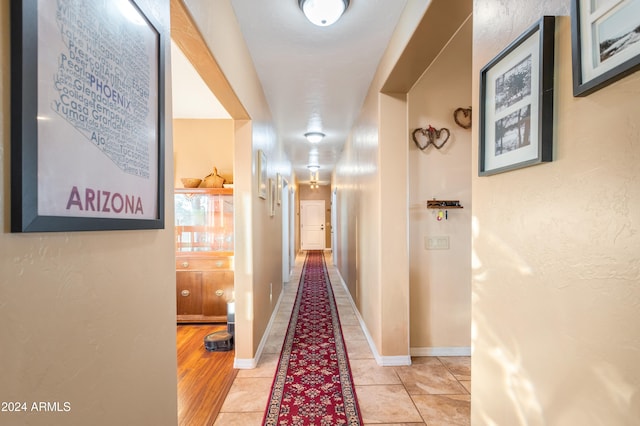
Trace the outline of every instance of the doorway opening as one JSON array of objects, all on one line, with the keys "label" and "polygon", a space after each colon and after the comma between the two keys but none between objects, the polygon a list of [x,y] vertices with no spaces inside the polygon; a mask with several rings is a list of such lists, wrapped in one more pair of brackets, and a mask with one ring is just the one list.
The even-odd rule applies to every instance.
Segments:
[{"label": "doorway opening", "polygon": [[[190,323],[177,324],[178,424],[213,424],[237,372],[234,367],[236,349],[226,352],[207,351],[204,345],[204,337],[213,332],[226,329],[228,302],[235,299],[236,281],[235,266],[239,260],[234,237],[238,216],[233,193],[238,160],[236,151],[237,139],[250,137],[238,130],[239,124],[250,119],[216,63],[184,3],[177,0],[171,0],[171,38],[176,50],[172,54],[172,67],[176,65],[188,68],[173,71],[174,101],[181,96],[187,96],[185,104],[174,104],[174,187],[181,188],[181,177],[203,178],[202,187],[192,189],[204,200],[191,207],[205,208],[208,228],[201,237],[185,237],[190,242],[206,242],[212,245],[208,254],[194,249],[192,254],[199,259],[193,262],[176,256],[176,299],[191,299],[193,303],[187,303],[185,309],[201,310],[200,314],[184,316]],[[182,230],[187,224],[176,224],[176,244],[183,235]],[[236,324],[236,335],[242,333],[241,324]],[[196,109],[200,104],[207,104],[207,110]],[[196,198],[185,195],[185,202],[191,202]],[[207,99],[195,101],[205,94]],[[193,232],[204,232],[195,227]],[[211,184],[207,183],[206,176],[210,177]],[[223,287],[215,284],[225,282]]]}]

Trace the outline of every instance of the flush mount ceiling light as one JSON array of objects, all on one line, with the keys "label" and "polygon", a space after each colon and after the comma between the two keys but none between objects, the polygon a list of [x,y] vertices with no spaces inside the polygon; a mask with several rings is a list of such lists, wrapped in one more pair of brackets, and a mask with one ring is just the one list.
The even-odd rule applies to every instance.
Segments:
[{"label": "flush mount ceiling light", "polygon": [[299,6],[309,21],[318,26],[328,26],[336,22],[342,15],[349,5],[350,1],[348,0],[298,0]]},{"label": "flush mount ceiling light", "polygon": [[324,138],[325,134],[321,132],[308,132],[304,134],[305,138],[311,143],[318,143]]},{"label": "flush mount ceiling light", "polygon": [[310,171],[311,173],[315,173],[320,169],[319,165],[308,165],[307,167]]}]

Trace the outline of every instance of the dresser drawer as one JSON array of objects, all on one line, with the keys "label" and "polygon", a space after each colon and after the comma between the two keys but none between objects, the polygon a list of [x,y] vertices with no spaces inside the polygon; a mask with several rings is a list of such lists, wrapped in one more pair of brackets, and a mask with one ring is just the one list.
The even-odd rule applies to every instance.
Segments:
[{"label": "dresser drawer", "polygon": [[233,270],[233,257],[185,257],[185,258],[176,258],[176,270],[188,271],[189,270],[201,271],[218,270]]}]

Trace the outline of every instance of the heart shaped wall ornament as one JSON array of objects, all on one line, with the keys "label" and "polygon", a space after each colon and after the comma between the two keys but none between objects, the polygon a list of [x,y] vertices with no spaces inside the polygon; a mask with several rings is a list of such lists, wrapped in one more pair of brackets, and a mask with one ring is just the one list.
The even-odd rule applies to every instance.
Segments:
[{"label": "heart shaped wall ornament", "polygon": [[455,122],[461,127],[465,129],[471,128],[472,122],[472,114],[471,116],[472,111],[471,107],[467,108],[458,108],[454,111],[453,116]]},{"label": "heart shaped wall ornament", "polygon": [[416,145],[420,150],[424,150],[431,144],[431,140],[429,136],[429,129],[418,128],[413,131],[412,136],[413,140]]},{"label": "heart shaped wall ornament", "polygon": [[437,130],[430,127],[431,135],[432,133],[432,138],[431,142],[437,149],[441,149],[446,143],[450,137],[450,131],[446,128],[442,128]]},{"label": "heart shaped wall ornament", "polygon": [[428,128],[418,128],[413,131],[412,136],[414,142],[420,150],[425,150],[429,145],[433,145],[437,149],[441,149],[446,144],[450,137],[450,131],[446,128],[436,129],[430,125]]}]

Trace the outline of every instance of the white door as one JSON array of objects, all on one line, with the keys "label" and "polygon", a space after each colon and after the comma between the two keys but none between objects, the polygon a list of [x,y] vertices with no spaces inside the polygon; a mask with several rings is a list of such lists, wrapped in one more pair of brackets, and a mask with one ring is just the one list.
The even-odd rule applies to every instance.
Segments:
[{"label": "white door", "polygon": [[301,200],[301,240],[301,246],[302,250],[324,250],[326,245],[325,236],[325,200]]}]

